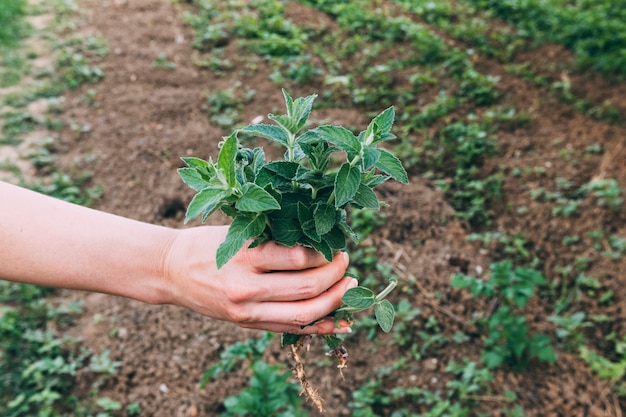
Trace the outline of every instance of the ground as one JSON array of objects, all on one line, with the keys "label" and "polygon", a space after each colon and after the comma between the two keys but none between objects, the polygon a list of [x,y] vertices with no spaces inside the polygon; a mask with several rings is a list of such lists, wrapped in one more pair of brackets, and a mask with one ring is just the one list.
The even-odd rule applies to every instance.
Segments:
[{"label": "ground", "polygon": [[[192,195],[176,174],[182,156],[213,157],[224,132],[206,116],[207,94],[233,87],[231,77],[218,77],[194,64],[199,52],[191,48],[192,31],[181,19],[180,6],[161,0],[107,0],[84,2],[79,34],[103,36],[110,52],[99,64],[106,76],[101,82],[67,93],[62,117],[79,126],[90,126],[86,135],[67,128],[62,132],[57,150],[60,166],[86,169],[105,191],[94,208],[139,220],[175,228],[200,226],[196,221],[183,226],[185,207]],[[495,60],[483,59],[476,65],[482,71],[499,76],[498,91],[513,104],[536,115],[532,123],[499,132],[499,152],[483,168],[485,174],[542,166],[544,174],[528,174],[526,184],[507,177],[502,187],[507,203],[491,208],[495,223],[491,230],[525,233],[527,250],[542,260],[541,268],[547,274],[585,255],[593,266],[586,274],[601,279],[601,291],[613,291],[613,300],[608,306],[589,296],[580,301],[588,315],[605,314],[613,320],[585,329],[585,336],[598,350],[610,350],[603,336],[614,331],[619,337],[626,334],[625,258],[606,258],[579,242],[565,247],[561,243],[566,236],[581,236],[598,229],[626,237],[625,212],[610,213],[587,198],[575,218],[551,216],[551,207],[528,197],[528,189],[542,186],[550,190],[559,176],[581,184],[593,178],[613,178],[626,187],[626,127],[588,118],[545,90],[505,71]],[[140,402],[143,415],[157,417],[218,415],[224,399],[245,387],[249,376],[245,371],[235,372],[199,388],[202,373],[217,361],[225,346],[259,335],[173,306],[154,306],[101,294],[63,293],[66,297],[84,300],[84,311],[70,332],[96,351],[108,349],[121,367],[99,392],[123,403]],[[477,302],[467,292],[450,289],[450,279],[456,272],[475,274],[502,257],[501,247],[468,241],[473,228],[458,218],[440,190],[418,170],[409,167],[410,185],[383,184],[379,196],[390,205],[383,210],[387,221],[367,239],[382,261],[392,263],[394,272],[405,279],[398,290],[423,312],[408,323],[405,332],[417,334],[433,315],[448,337],[460,331],[473,337],[470,320]],[[352,357],[343,381],[333,365],[315,366],[325,359],[319,342],[305,358],[312,362],[308,376],[324,398],[328,416],[350,415],[351,392],[373,378],[400,387],[444,388],[446,363],[481,356],[478,343],[445,344],[383,377],[373,369],[394,364],[404,354],[391,335],[378,334],[373,342],[360,333],[346,341]],[[575,352],[558,349],[559,360],[552,367],[535,361],[523,373],[502,369],[494,371],[493,394],[498,397],[505,389],[514,392],[528,416],[621,416],[626,400],[617,396],[607,381],[599,378]],[[283,108],[281,91],[268,77],[270,71],[261,60],[245,80],[257,93],[241,112],[240,120],[247,121]],[[574,74],[577,93],[599,102],[609,99],[616,108],[626,111],[625,83],[613,85],[597,75]],[[368,118],[351,109],[323,108],[312,117],[329,123],[365,127]],[[553,45],[521,56],[541,69],[546,60],[571,59],[567,52]],[[554,307],[535,300],[527,311],[528,322],[547,332],[555,329],[544,319]],[[481,401],[476,409],[498,416],[507,404],[500,398]],[[270,362],[289,364],[289,357],[275,339],[265,358]],[[87,398],[92,380],[88,375],[78,377],[77,394]],[[162,54],[177,65],[172,70],[155,66],[155,57]],[[292,11],[295,19],[306,20],[312,12],[302,5]],[[95,90],[94,105],[83,100],[87,89]],[[602,154],[586,154],[586,148],[601,145]],[[522,218],[514,209],[523,206],[530,213]],[[215,216],[208,223],[223,223],[227,220]],[[314,93],[302,87],[292,95]],[[564,152],[577,159],[570,164]]]}]

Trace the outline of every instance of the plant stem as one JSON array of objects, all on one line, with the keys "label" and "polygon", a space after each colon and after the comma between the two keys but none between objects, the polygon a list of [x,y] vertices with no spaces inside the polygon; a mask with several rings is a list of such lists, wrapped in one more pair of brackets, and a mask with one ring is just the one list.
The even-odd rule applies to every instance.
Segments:
[{"label": "plant stem", "polygon": [[397,278],[391,278],[389,283],[385,289],[375,297],[377,302],[382,300],[383,299],[396,287],[398,282]]}]

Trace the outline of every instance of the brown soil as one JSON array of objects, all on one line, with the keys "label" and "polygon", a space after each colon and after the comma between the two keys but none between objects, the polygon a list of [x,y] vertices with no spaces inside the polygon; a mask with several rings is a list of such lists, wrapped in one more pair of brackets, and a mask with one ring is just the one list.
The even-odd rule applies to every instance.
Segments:
[{"label": "brown soil", "polygon": [[[144,221],[177,228],[182,227],[185,207],[191,196],[176,174],[180,156],[213,156],[224,132],[210,122],[204,110],[208,93],[236,87],[231,76],[219,77],[192,64],[197,53],[191,47],[192,32],[182,21],[175,5],[161,0],[107,0],[84,3],[82,32],[103,36],[111,51],[100,65],[106,76],[102,82],[68,94],[63,119],[90,126],[92,131],[79,137],[69,129],[62,133],[59,164],[87,169],[106,192],[95,208]],[[503,165],[509,173],[515,168],[543,167],[544,174],[525,174],[526,183],[507,175],[504,186],[505,203],[493,207],[497,230],[524,233],[530,253],[539,257],[542,271],[552,277],[556,266],[565,266],[580,256],[589,256],[592,267],[586,274],[600,280],[604,291],[613,290],[613,301],[607,306],[584,294],[580,303],[588,314],[606,314],[614,320],[585,330],[591,346],[609,354],[611,349],[603,337],[614,331],[620,338],[626,335],[626,263],[623,257],[614,261],[588,249],[586,233],[603,229],[626,238],[625,213],[610,214],[587,198],[575,218],[553,217],[548,206],[528,198],[529,186],[555,189],[555,178],[562,177],[581,185],[593,178],[614,178],[626,190],[626,128],[588,119],[545,91],[508,74],[496,62],[484,61],[479,66],[484,72],[500,75],[499,90],[517,109],[534,114],[532,123],[499,133],[499,153],[485,169],[485,174],[494,173]],[[143,416],[213,416],[223,411],[222,400],[244,388],[249,376],[245,371],[234,372],[199,389],[202,373],[218,360],[224,346],[259,335],[175,307],[144,305],[134,301],[97,294],[69,294],[85,301],[84,312],[71,332],[82,337],[86,345],[97,351],[110,349],[112,359],[122,363],[114,376],[98,391],[125,404],[140,402]],[[497,246],[485,247],[464,240],[473,230],[454,216],[454,212],[435,186],[412,170],[410,186],[384,185],[380,194],[388,204],[386,224],[373,234],[368,243],[375,246],[381,259],[394,265],[395,273],[407,280],[398,291],[423,312],[409,323],[405,332],[417,334],[431,315],[435,317],[445,336],[460,331],[473,334],[469,323],[476,304],[467,293],[450,289],[450,277],[457,272],[476,273],[504,255]],[[597,377],[576,354],[559,350],[559,359],[554,367],[532,362],[526,372],[515,373],[505,368],[494,371],[493,397],[479,402],[478,410],[496,417],[506,405],[501,396],[505,389],[516,393],[528,416],[621,416],[626,400],[613,393],[608,382]],[[346,340],[352,356],[343,381],[333,365],[315,366],[323,357],[321,342],[303,359],[312,361],[307,378],[318,387],[329,416],[352,415],[348,407],[352,391],[374,377],[374,368],[392,365],[405,354],[390,335],[380,334],[371,342],[362,333]],[[381,379],[385,383],[434,389],[444,388],[449,375],[444,369],[451,360],[478,359],[480,352],[478,339],[461,344],[449,343]],[[242,123],[284,107],[278,86],[268,80],[269,68],[259,59],[255,71],[246,73],[243,86],[257,91],[240,116]],[[611,91],[602,79],[575,74],[579,87],[625,110],[624,84]],[[323,109],[312,116],[327,122],[362,127],[367,120],[357,111],[346,109]],[[528,321],[542,331],[553,332],[555,328],[545,320],[554,307],[538,300],[529,308]],[[266,358],[270,362],[288,363],[288,352],[275,341]],[[79,375],[77,394],[87,399],[91,382],[88,376]],[[177,64],[175,69],[157,68],[153,62],[161,53]],[[235,62],[237,72],[246,69],[235,57],[236,45],[228,45],[225,56]],[[81,97],[88,87],[96,90],[96,104],[90,107]],[[582,243],[566,247],[560,243],[566,235],[581,235]],[[300,5],[293,13],[294,19],[308,19],[312,12]],[[598,144],[606,151],[599,155],[585,154],[587,146]],[[542,64],[545,50],[522,58]],[[398,404],[422,412],[426,411],[418,404]],[[516,215],[519,206],[527,206],[527,216]],[[294,97],[316,91],[292,91]]]}]

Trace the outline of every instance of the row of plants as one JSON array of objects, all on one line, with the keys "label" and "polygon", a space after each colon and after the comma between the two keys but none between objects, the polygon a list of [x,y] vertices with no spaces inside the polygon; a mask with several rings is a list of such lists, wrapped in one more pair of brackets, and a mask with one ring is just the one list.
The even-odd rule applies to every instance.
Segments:
[{"label": "row of plants", "polygon": [[[301,2],[322,12],[338,25],[341,30],[328,30],[324,23],[303,27],[294,26],[284,3],[268,1],[253,2],[246,11],[199,2],[197,15],[188,11],[187,19],[197,31],[196,46],[219,57],[224,48],[238,42],[242,50],[255,48],[274,69],[270,79],[281,85],[289,83],[318,88],[326,106],[351,106],[368,111],[376,104],[398,104],[397,128],[404,143],[394,146],[408,170],[432,179],[448,197],[457,214],[478,230],[489,230],[493,208],[502,206],[506,200],[501,189],[506,175],[521,178],[526,174],[506,171],[486,176],[482,168],[498,151],[498,131],[532,124],[532,116],[503,105],[496,79],[475,69],[475,51],[453,47],[432,28],[391,7],[359,1],[339,3],[319,0]],[[494,263],[484,279],[462,274],[453,277],[451,285],[460,289],[468,288],[479,303],[499,306],[491,311],[476,311],[477,317],[473,323],[479,330],[484,351],[480,362],[450,363],[452,377],[448,391],[433,393],[423,389],[392,389],[384,378],[373,378],[364,386],[354,391],[351,406],[358,415],[374,415],[381,410],[395,410],[396,415],[471,415],[472,406],[492,394],[491,375],[503,367],[524,370],[534,361],[553,363],[558,360],[558,349],[574,350],[595,369],[603,369],[602,375],[623,375],[623,342],[615,335],[606,336],[614,350],[603,357],[583,342],[585,327],[603,318],[590,318],[571,304],[572,283],[559,279],[553,271],[541,271],[542,262],[521,233],[510,236],[499,233],[482,232],[471,236],[473,240],[495,241],[504,258]],[[509,47],[498,58],[507,63],[519,48],[527,48],[532,35],[522,27],[506,26],[493,29],[493,14],[486,5],[455,2],[457,9],[451,9],[451,2],[397,2],[398,6],[463,37],[467,45],[495,57],[500,44]],[[441,334],[441,325],[432,315],[425,327],[412,333],[405,330],[422,312],[412,306],[408,298],[395,299],[396,321],[391,338],[409,352],[398,364],[422,357],[430,347],[455,342]],[[576,186],[577,192],[564,197],[538,188],[531,192],[531,198],[553,206],[553,216],[571,216],[579,205],[591,198],[610,213],[622,208],[622,190],[613,179]],[[541,319],[555,329],[553,333],[537,332],[524,315],[527,303],[548,303],[559,300],[552,314]],[[383,275],[385,268],[366,247],[358,247],[360,274],[373,267],[372,278]],[[574,291],[587,291],[599,285],[595,279],[580,274],[575,277]],[[223,69],[236,67],[235,63],[214,60],[198,62],[225,77]],[[432,414],[416,414],[409,409],[397,408],[403,400],[428,405]],[[524,415],[513,394],[507,393],[496,400],[511,404],[506,415]],[[401,46],[405,59],[387,61],[385,52]],[[599,232],[611,248],[620,247],[621,237]],[[230,90],[231,108],[239,107],[236,90]],[[414,104],[425,95],[433,99],[429,104]],[[610,302],[610,295],[597,292],[601,302]],[[468,374],[480,374],[480,383],[474,384]],[[264,39],[280,48],[260,47]],[[534,32],[534,40],[547,39],[539,32]],[[367,330],[368,320],[364,318],[359,326]],[[467,336],[461,333],[455,338],[462,342]],[[571,245],[575,238],[571,237],[562,243]],[[237,119],[232,117],[230,127],[237,126]],[[624,387],[617,384],[615,389],[621,393]],[[520,206],[519,216],[528,212]],[[253,18],[256,24],[244,27]],[[471,395],[459,395],[469,389]]]},{"label": "row of plants", "polygon": [[[24,65],[16,66],[3,55],[0,68],[4,83],[19,87],[1,98],[5,109],[0,118],[1,133],[0,146],[17,146],[34,130],[45,130],[51,134],[32,144],[26,154],[21,156],[38,171],[36,177],[27,176],[13,160],[0,161],[0,169],[23,187],[73,203],[89,206],[100,196],[102,188],[89,185],[90,174],[76,167],[68,173],[56,167],[57,133],[68,128],[78,134],[88,134],[88,127],[68,125],[60,118],[64,105],[63,95],[65,91],[99,80],[103,75],[94,63],[106,54],[106,47],[102,39],[91,37],[87,39],[67,38],[64,34],[65,29],[73,26],[77,5],[70,1],[57,2],[46,6],[11,0],[0,6],[0,38],[3,51],[11,50],[15,59]],[[37,286],[0,281],[0,414],[8,417],[29,415],[42,417],[67,415],[80,416],[110,416],[125,408],[126,415],[139,415],[141,408],[138,403],[124,405],[109,398],[100,396],[97,390],[115,374],[119,363],[110,359],[108,350],[96,351],[85,346],[79,338],[69,336],[65,333],[82,311],[82,303],[74,301],[58,302],[58,290]],[[36,68],[26,64],[38,56],[27,47],[28,38],[43,37],[36,29],[28,25],[26,18],[31,14],[52,13],[55,17],[53,27],[47,28],[46,38],[55,57],[54,68]],[[87,398],[80,398],[76,395],[74,381],[79,372],[93,383]],[[41,120],[28,112],[27,106],[37,100],[46,100],[48,112]],[[4,76],[11,73],[11,78]]]}]

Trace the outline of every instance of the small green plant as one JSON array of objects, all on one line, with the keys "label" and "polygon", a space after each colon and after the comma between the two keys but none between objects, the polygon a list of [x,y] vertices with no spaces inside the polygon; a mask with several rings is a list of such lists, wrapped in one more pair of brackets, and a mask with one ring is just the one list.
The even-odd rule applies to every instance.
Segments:
[{"label": "small green plant", "polygon": [[176,63],[167,58],[167,54],[163,53],[162,53],[157,56],[153,63],[153,66],[163,69],[169,69],[171,70],[176,68],[177,67]]},{"label": "small green plant", "polygon": [[263,417],[286,416],[304,416],[308,415],[301,407],[301,402],[298,386],[288,381],[289,375],[283,371],[279,365],[270,365],[262,359],[274,336],[271,332],[265,332],[257,339],[251,339],[231,345],[221,353],[220,360],[205,372],[200,387],[204,388],[208,382],[217,378],[222,374],[226,374],[242,368],[245,363],[252,374],[247,387],[236,395],[224,399],[225,416],[246,416]]},{"label": "small green plant", "polygon": [[494,300],[500,306],[491,314],[487,314],[481,320],[480,324],[485,333],[484,342],[485,346],[482,357],[487,367],[492,368],[508,362],[513,367],[519,369],[525,369],[530,358],[535,358],[548,363],[553,363],[556,359],[550,337],[541,333],[531,335],[525,317],[515,311],[516,309],[523,308],[534,294],[536,287],[547,282],[541,273],[533,269],[520,267],[514,268],[510,261],[502,261],[491,266],[491,275],[488,280],[457,274],[452,278],[452,285],[457,288],[469,288],[474,297],[483,297],[489,300]]},{"label": "small green plant", "polygon": [[224,401],[226,412],[221,415],[226,416],[275,417],[283,416],[305,417],[309,414],[301,407],[302,400],[299,394],[298,386],[293,383],[289,382],[290,374],[285,372],[281,365],[271,365],[264,361],[260,360],[254,362],[251,367],[252,374],[248,386],[237,395],[228,397]]},{"label": "small green plant", "polygon": [[[381,203],[372,189],[391,178],[404,183],[408,183],[408,176],[401,163],[390,151],[377,146],[396,137],[391,132],[395,114],[392,106],[374,118],[365,130],[356,135],[344,127],[327,125],[300,133],[306,124],[316,95],[295,99],[283,90],[287,111],[284,115],[267,115],[276,125],[253,124],[236,131],[223,141],[216,162],[190,157],[182,158],[188,166],[178,171],[183,181],[197,192],[189,204],[186,214],[186,222],[200,216],[203,222],[218,209],[233,219],[224,242],[219,247],[216,254],[217,266],[221,267],[239,251],[248,239],[253,239],[252,248],[271,240],[286,246],[302,245],[313,248],[330,261],[335,253],[346,248],[347,238],[357,242],[358,238],[348,223],[347,211],[351,207],[378,209]],[[394,279],[379,295],[364,287],[357,287],[347,291],[343,298],[345,305],[333,313],[336,320],[353,321],[353,313],[372,308],[380,327],[387,332],[391,329],[394,318],[393,305],[385,298],[397,284]],[[283,160],[266,161],[263,149],[259,147],[252,149],[240,147],[238,134],[252,135],[270,140],[286,149]],[[283,345],[300,346],[302,336],[283,334]],[[326,340],[331,350],[344,349],[337,337],[327,335]],[[346,364],[342,355],[338,355],[341,366]],[[331,162],[340,161],[337,168]]]}]

